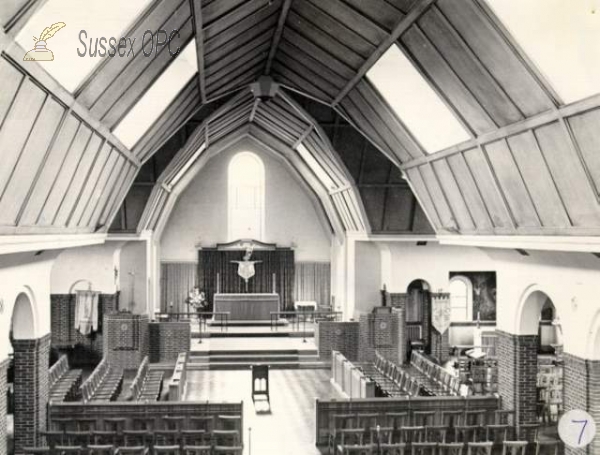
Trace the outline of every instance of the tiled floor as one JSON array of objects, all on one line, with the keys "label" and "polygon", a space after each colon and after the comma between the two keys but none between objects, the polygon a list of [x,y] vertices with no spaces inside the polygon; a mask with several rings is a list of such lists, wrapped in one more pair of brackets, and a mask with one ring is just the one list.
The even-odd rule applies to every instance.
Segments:
[{"label": "tiled floor", "polygon": [[307,338],[305,344],[302,338],[282,337],[284,338],[268,337],[255,337],[251,338],[237,337],[229,338],[214,338],[202,339],[200,344],[200,339],[191,339],[191,348],[193,352],[224,350],[246,350],[268,351],[285,350],[315,350],[314,338]]},{"label": "tiled floor", "polygon": [[[315,398],[324,399],[341,398],[334,389],[329,381],[329,370],[270,370],[271,414],[256,414],[251,397],[251,371],[188,371],[186,400],[244,401],[244,439],[245,443],[244,454],[251,455],[320,455],[321,453],[315,446]],[[252,427],[250,443],[248,428]]]}]

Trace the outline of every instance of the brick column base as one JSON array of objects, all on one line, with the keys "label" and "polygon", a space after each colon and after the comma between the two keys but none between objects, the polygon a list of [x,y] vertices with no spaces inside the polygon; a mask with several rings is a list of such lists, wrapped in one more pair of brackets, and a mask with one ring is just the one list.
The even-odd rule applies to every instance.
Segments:
[{"label": "brick column base", "polygon": [[537,380],[537,357],[538,335],[517,335],[497,330],[498,338],[497,350],[498,364],[498,392],[502,399],[502,405],[503,409],[515,410],[516,420],[521,423],[537,421],[537,392],[536,388]]},{"label": "brick column base", "polygon": [[7,381],[7,372],[9,363],[9,359],[0,362],[0,455],[7,455],[7,416],[8,412],[7,393],[8,384]]},{"label": "brick column base", "polygon": [[[600,360],[586,360],[568,353],[563,353],[564,363],[563,390],[564,410],[580,409],[588,412],[594,419],[596,423],[600,422]],[[576,449],[565,446],[565,453],[568,455],[585,455],[600,454],[600,438],[596,437],[591,444],[584,448]]]},{"label": "brick column base", "polygon": [[23,454],[23,447],[32,446],[38,446],[44,443],[43,438],[39,437],[39,432],[46,430],[47,414],[47,407],[49,392],[49,379],[48,375],[51,340],[51,335],[49,334],[38,339],[28,340],[13,340],[15,379],[14,389],[15,399],[14,430],[15,434],[15,455]]}]

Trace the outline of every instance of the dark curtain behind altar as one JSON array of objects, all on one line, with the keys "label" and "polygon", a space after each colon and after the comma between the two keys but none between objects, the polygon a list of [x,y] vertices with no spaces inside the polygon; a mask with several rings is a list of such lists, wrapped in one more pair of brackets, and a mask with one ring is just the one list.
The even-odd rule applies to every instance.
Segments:
[{"label": "dark curtain behind altar", "polygon": [[[275,288],[280,297],[282,310],[293,311],[293,297],[295,273],[294,256],[294,251],[289,248],[264,251],[254,251],[251,257],[251,261],[263,261],[255,265],[255,276],[249,279],[247,293],[273,293],[273,274],[275,274]],[[244,255],[245,250],[235,250],[225,251],[214,249],[203,249],[199,251],[198,264],[198,284],[206,294],[211,311],[212,307],[213,297],[217,290],[217,275],[219,279],[219,289],[221,293],[246,293],[245,281],[238,274],[238,264],[230,261],[241,261]]]}]

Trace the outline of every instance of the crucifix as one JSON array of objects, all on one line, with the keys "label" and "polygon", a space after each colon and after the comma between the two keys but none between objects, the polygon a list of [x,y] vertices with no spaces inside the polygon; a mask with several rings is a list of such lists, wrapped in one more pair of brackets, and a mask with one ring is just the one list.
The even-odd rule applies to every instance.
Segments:
[{"label": "crucifix", "polygon": [[248,247],[246,251],[242,261],[230,261],[238,264],[238,275],[245,280],[245,291],[248,292],[248,280],[255,275],[255,264],[263,261],[251,261],[250,259],[253,251],[252,247]]}]

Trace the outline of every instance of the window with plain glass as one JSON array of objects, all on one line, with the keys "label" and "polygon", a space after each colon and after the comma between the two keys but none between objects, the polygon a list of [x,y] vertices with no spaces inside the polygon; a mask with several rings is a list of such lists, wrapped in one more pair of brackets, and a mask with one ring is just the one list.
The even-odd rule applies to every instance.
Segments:
[{"label": "window with plain glass", "polygon": [[165,70],[117,126],[113,132],[128,148],[132,148],[142,136],[158,118],[197,72],[196,44],[192,39],[179,53]]},{"label": "window with plain glass", "polygon": [[[43,30],[47,27],[58,22],[63,22],[67,25],[48,40],[47,47],[54,53],[54,61],[43,61],[37,62],[65,88],[72,93],[102,59],[98,54],[94,57],[89,55],[89,38],[95,39],[102,37],[115,37],[119,39],[126,30],[144,10],[151,0],[124,1],[120,0],[87,0],[83,1],[63,0],[47,0],[26,23],[17,35],[16,40],[25,51],[32,50],[36,42],[33,38],[39,38]],[[78,56],[77,49],[83,50],[79,35],[81,30],[86,30],[88,38],[86,44],[88,51],[84,57]]]},{"label": "window with plain glass", "polygon": [[557,92],[564,102],[568,103],[600,93],[600,19],[600,15],[593,0],[486,0],[491,8],[527,55],[533,62]]},{"label": "window with plain glass", "polygon": [[441,150],[470,139],[470,135],[459,122],[454,114],[429,84],[419,73],[397,45],[392,45],[367,73],[367,77],[416,139],[424,148],[427,153],[431,153]]},{"label": "window with plain glass", "polygon": [[250,152],[240,152],[231,159],[228,169],[228,232],[230,240],[249,239],[262,240],[264,233],[264,221],[265,209],[264,205],[265,193],[265,173],[263,161],[256,155]]},{"label": "window with plain glass", "polygon": [[451,297],[451,321],[462,322],[472,320],[472,311],[470,307],[472,304],[472,297],[470,294],[470,286],[468,285],[467,278],[460,277],[451,279],[449,288]]},{"label": "window with plain glass", "polygon": [[334,181],[324,169],[321,165],[314,157],[302,143],[296,148],[299,154],[307,165],[328,190],[331,190],[337,187]]}]

